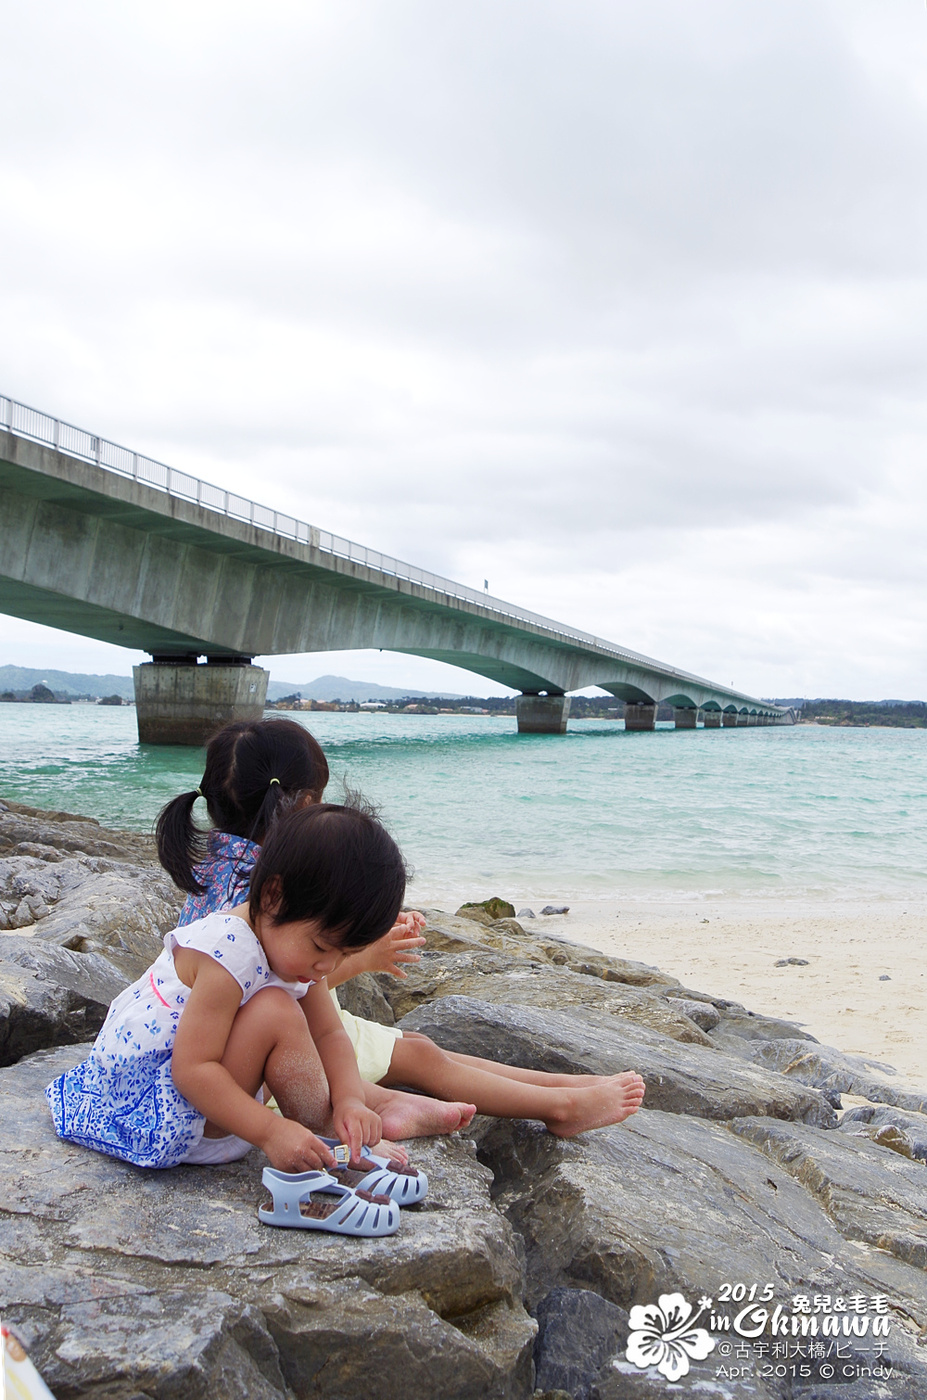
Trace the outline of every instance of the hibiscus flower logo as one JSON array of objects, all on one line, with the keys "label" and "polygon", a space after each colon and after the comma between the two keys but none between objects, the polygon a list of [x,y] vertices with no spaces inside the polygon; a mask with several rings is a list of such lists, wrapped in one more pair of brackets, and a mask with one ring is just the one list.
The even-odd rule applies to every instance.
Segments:
[{"label": "hibiscus flower logo", "polygon": [[629,1317],[630,1331],[626,1352],[627,1360],[642,1370],[653,1366],[672,1383],[689,1373],[690,1359],[704,1360],[715,1347],[715,1341],[705,1329],[696,1326],[706,1308],[710,1308],[712,1300],[706,1297],[699,1298],[699,1312],[693,1316],[693,1308],[680,1293],[660,1295],[657,1304],[632,1306]]}]

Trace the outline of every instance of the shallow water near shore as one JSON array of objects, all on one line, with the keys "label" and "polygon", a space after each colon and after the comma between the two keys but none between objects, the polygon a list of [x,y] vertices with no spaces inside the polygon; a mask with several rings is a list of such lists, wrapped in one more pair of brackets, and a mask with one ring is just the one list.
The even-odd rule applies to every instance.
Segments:
[{"label": "shallow water near shore", "polygon": [[[330,760],[335,798],[343,780],[379,804],[415,872],[414,892],[439,903],[500,893],[513,900],[845,899],[927,896],[923,844],[927,828],[927,731],[797,727],[627,733],[615,722],[575,721],[566,736],[518,736],[513,718],[318,713],[298,717],[317,735]],[[0,709],[0,795],[37,806],[84,812],[111,826],[147,830],[164,801],[199,782],[202,751],[138,745],[134,708],[4,705]]]}]

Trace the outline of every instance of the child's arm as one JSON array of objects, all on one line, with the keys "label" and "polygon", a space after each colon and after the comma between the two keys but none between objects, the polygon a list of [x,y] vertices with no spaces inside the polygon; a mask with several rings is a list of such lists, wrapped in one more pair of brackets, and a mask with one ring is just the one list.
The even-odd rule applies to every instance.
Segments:
[{"label": "child's arm", "polygon": [[[334,1157],[325,1144],[300,1124],[280,1117],[257,1101],[222,1064],[234,1020],[240,1008],[242,990],[235,978],[209,955],[190,949],[178,949],[175,958],[184,965],[185,980],[190,977],[190,989],[176,1033],[171,1068],[175,1088],[212,1124],[261,1148],[275,1167],[291,1172],[334,1165]],[[263,1062],[256,1071],[262,1076]]]},{"label": "child's arm", "polygon": [[385,972],[402,979],[407,975],[400,963],[416,963],[421,959],[417,949],[427,941],[422,935],[426,918],[418,911],[402,911],[392,929],[380,939],[355,953],[348,953],[336,971],[327,977],[329,988],[337,986],[363,972]]},{"label": "child's arm", "polygon": [[363,1146],[375,1146],[383,1135],[379,1116],[366,1107],[363,1084],[359,1074],[354,1049],[337,1013],[327,986],[327,979],[323,978],[311,986],[300,1002],[329,1083],[335,1136],[351,1146],[352,1158],[358,1157]]}]

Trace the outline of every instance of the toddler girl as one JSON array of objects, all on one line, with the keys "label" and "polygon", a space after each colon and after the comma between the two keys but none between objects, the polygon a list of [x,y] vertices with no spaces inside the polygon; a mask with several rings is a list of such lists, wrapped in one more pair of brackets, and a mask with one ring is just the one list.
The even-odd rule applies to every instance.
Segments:
[{"label": "toddler girl", "polygon": [[[378,821],[357,809],[321,804],[292,811],[268,832],[252,875],[248,902],[195,920],[164,936],[164,950],[152,967],[114,1001],[88,1059],[47,1086],[46,1093],[59,1136],[139,1165],[153,1167],[232,1161],[259,1145],[277,1169],[290,1173],[334,1165],[333,1153],[309,1128],[333,1134],[351,1147],[352,1157],[381,1140],[381,1119],[367,1106],[353,1051],[328,994],[326,979],[349,952],[378,940],[394,925],[405,889],[405,867],[397,847]],[[261,1087],[268,1084],[284,1116],[264,1106]]]}]

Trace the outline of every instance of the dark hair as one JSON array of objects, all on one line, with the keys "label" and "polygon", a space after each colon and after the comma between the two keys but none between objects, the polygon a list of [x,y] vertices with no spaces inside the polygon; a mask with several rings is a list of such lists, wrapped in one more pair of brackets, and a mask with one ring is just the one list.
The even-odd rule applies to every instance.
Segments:
[{"label": "dark hair", "polygon": [[290,811],[275,824],[262,848],[251,879],[249,910],[253,921],[260,913],[276,926],[304,920],[317,920],[327,935],[337,936],[339,948],[361,948],[383,936],[394,924],[405,894],[406,868],[400,850],[383,826],[369,813],[354,807],[321,804]]},{"label": "dark hair", "polygon": [[171,800],[160,812],[155,829],[159,860],[177,886],[191,894],[203,894],[192,868],[207,857],[206,836],[193,822],[193,805],[200,794],[206,799],[209,816],[216,829],[262,844],[279,814],[306,798],[319,803],[329,778],[328,765],[320,745],[304,726],[287,719],[234,722],[220,729],[208,742],[205,770],[198,789]]}]

